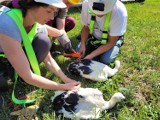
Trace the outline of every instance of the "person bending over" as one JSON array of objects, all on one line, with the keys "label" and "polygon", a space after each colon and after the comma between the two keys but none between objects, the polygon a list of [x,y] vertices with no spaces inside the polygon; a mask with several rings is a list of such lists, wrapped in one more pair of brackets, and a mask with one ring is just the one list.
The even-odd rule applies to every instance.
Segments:
[{"label": "person bending over", "polygon": [[[57,37],[60,32],[52,31],[49,26],[45,25],[49,20],[53,19],[54,12],[57,11],[57,8],[66,8],[66,5],[60,0],[19,0],[20,8],[12,8],[12,3],[8,4],[10,7],[0,6],[0,50],[0,93],[2,90],[6,90],[5,85],[6,85],[7,77],[13,77],[14,69],[19,76],[27,83],[34,86],[45,89],[50,90],[70,90],[77,89],[80,87],[80,83],[66,76],[56,62],[51,56],[50,51],[51,44],[48,35],[52,36],[57,35]],[[40,75],[40,71],[38,66],[42,61],[48,68],[50,70],[62,80],[65,84],[58,83],[50,80]]]}]

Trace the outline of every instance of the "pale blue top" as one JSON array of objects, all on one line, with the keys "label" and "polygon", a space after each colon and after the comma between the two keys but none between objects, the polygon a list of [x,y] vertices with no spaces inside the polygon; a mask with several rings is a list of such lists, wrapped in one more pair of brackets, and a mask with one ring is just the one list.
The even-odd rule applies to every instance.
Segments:
[{"label": "pale blue top", "polygon": [[[20,32],[16,24],[9,16],[4,13],[0,12],[0,33],[2,33],[10,37],[15,39],[16,40],[20,42],[22,41]],[[2,52],[1,46],[0,48],[0,52]]]},{"label": "pale blue top", "polygon": [[[22,41],[21,33],[20,33],[19,29],[16,24],[12,19],[12,18],[5,14],[6,13],[0,12],[0,33],[4,34],[16,40],[21,43]],[[48,33],[46,27],[43,25],[38,24],[37,31],[38,32],[48,35]],[[1,50],[1,45],[0,47],[0,52],[3,52],[2,48]]]}]

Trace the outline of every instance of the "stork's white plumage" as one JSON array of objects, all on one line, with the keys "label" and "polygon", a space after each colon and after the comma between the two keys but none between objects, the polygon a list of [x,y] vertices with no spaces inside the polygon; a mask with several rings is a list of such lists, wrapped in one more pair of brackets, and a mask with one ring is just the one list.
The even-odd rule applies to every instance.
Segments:
[{"label": "stork's white plumage", "polygon": [[101,91],[97,89],[91,88],[80,88],[79,90],[67,91],[56,91],[54,96],[51,98],[53,103],[53,108],[57,113],[61,113],[63,114],[65,118],[78,119],[96,119],[100,118],[101,111],[106,110],[104,109],[109,109],[115,106],[116,103],[121,101],[122,99],[126,99],[125,98],[122,93],[118,92],[113,95],[109,101],[105,101],[103,98],[103,95]]},{"label": "stork's white plumage", "polygon": [[117,70],[118,71],[120,67],[120,61],[116,60],[115,63],[115,67],[113,69],[107,65],[93,60],[85,59],[80,59],[82,60],[77,60],[73,62],[68,65],[68,70],[71,74],[78,75],[79,75],[85,78],[95,81],[104,81],[108,79],[108,77],[110,77],[116,74]]}]

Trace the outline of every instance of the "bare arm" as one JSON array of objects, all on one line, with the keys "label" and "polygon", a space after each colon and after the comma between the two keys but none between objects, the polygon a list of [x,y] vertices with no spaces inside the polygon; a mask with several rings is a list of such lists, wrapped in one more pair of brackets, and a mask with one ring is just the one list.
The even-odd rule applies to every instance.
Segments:
[{"label": "bare arm", "polygon": [[82,58],[83,58],[85,54],[86,49],[85,45],[86,47],[86,42],[89,36],[89,27],[87,26],[83,26],[81,36],[81,43],[79,51],[81,54]]},{"label": "bare arm", "polygon": [[58,37],[62,35],[63,33],[63,32],[57,29],[47,25],[45,25],[47,29],[48,33],[49,36],[54,37]]},{"label": "bare arm", "polygon": [[57,18],[56,21],[57,29],[62,30],[60,31],[65,31],[65,19]]},{"label": "bare arm", "polygon": [[84,44],[85,44],[89,36],[89,27],[88,26],[84,26],[82,30],[81,37],[81,43]]},{"label": "bare arm", "polygon": [[92,59],[97,56],[101,54],[102,54],[107,51],[115,45],[118,39],[118,36],[109,36],[109,38],[107,44],[102,45],[95,50],[85,57],[85,59]]},{"label": "bare arm", "polygon": [[78,82],[77,82],[67,77],[63,72],[56,62],[51,56],[49,52],[48,54],[44,61],[45,65],[55,74],[59,77],[60,77],[61,80],[64,80],[62,81],[66,83],[73,82],[73,81],[78,84]]},{"label": "bare arm", "polygon": [[7,58],[13,67],[19,75],[25,82],[34,86],[46,89],[53,90],[67,90],[76,89],[80,86],[76,86],[75,83],[61,84],[51,81],[50,80],[45,78],[41,76],[39,76],[33,73],[30,68],[30,65],[24,52],[22,48],[20,43],[17,41],[13,39],[8,36],[1,34],[0,35],[0,45],[2,48]]}]

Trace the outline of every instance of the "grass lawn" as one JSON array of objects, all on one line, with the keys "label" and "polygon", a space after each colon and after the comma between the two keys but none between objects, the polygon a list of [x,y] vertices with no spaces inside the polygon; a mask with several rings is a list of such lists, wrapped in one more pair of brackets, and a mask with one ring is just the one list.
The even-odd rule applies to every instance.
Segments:
[{"label": "grass lawn", "polygon": [[[78,77],[72,75],[68,73],[65,66],[74,59],[66,60],[63,56],[59,56],[55,58],[58,63],[66,74],[71,77],[82,83],[82,87],[88,87],[99,88],[103,92],[105,100],[108,100],[115,92],[119,91],[123,92],[126,97],[124,101],[116,105],[113,109],[104,111],[102,114],[101,120],[160,120],[160,0],[145,0],[145,3],[134,3],[136,2],[129,3],[125,3],[126,7],[128,11],[128,23],[127,30],[125,34],[125,43],[121,49],[121,53],[119,55],[117,59],[121,61],[121,67],[117,74],[110,78],[104,82],[95,82]],[[46,120],[54,120],[54,112],[52,108],[50,97],[54,95],[54,91],[42,90],[36,88],[26,84],[22,82],[18,82],[16,89],[16,95],[18,96],[29,93],[36,90],[32,95],[33,98],[38,98],[35,104],[41,105],[39,110],[37,114],[39,119]],[[75,47],[78,42],[76,39],[76,37],[81,31],[82,26],[80,22],[80,7],[76,7],[69,10],[69,15],[73,16],[77,21],[76,27],[68,33],[74,47]],[[9,93],[2,93],[5,98],[5,107],[2,109],[0,109],[0,120],[16,120],[16,118],[9,115],[13,108],[7,103],[11,100],[12,84]],[[43,64],[41,64],[42,75],[55,81],[59,82],[60,80],[45,68]]]}]

